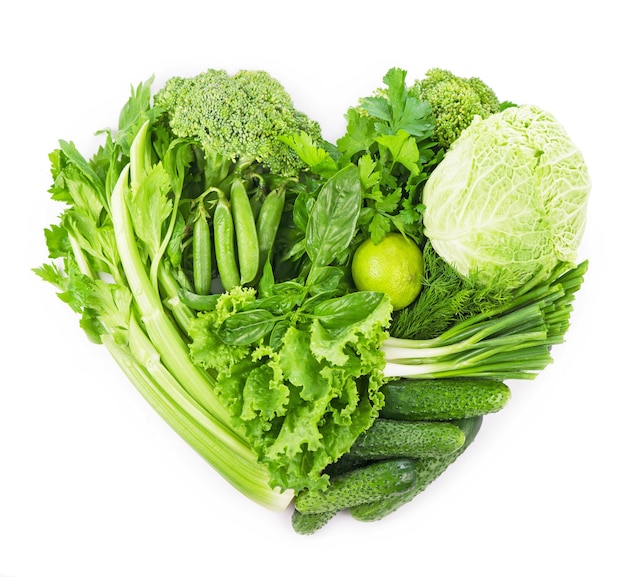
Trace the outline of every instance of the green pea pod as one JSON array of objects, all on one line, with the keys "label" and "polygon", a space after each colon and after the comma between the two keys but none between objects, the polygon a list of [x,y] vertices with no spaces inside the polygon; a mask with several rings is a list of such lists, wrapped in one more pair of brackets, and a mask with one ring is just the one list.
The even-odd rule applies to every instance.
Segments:
[{"label": "green pea pod", "polygon": [[259,246],[260,264],[264,266],[271,253],[280,224],[285,203],[285,189],[278,189],[270,192],[261,205],[256,222],[256,227]]},{"label": "green pea pod", "polygon": [[222,285],[226,291],[228,291],[241,284],[239,271],[236,258],[235,239],[235,231],[232,213],[228,202],[222,193],[220,195],[216,205],[213,219],[214,229],[214,242],[217,268]]},{"label": "green pea pod", "polygon": [[183,304],[196,311],[211,311],[215,309],[218,300],[221,294],[213,294],[203,295],[194,293],[181,287],[178,291],[178,298]]},{"label": "green pea pod", "polygon": [[195,292],[200,295],[208,295],[211,289],[212,271],[211,240],[210,228],[207,220],[207,216],[203,208],[201,207],[194,223],[193,232],[192,248],[193,252],[193,275]]},{"label": "green pea pod", "polygon": [[256,278],[259,268],[259,246],[254,215],[247,190],[241,180],[237,179],[231,185],[230,200],[234,222],[241,285],[249,284]]}]

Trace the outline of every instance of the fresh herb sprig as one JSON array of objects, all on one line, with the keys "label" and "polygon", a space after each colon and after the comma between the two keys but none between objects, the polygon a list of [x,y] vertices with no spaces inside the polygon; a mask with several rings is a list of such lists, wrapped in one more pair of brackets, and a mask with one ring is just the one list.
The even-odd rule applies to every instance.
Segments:
[{"label": "fresh herb sprig", "polygon": [[437,337],[455,323],[479,314],[495,310],[511,298],[509,291],[494,291],[489,287],[480,285],[471,279],[462,276],[436,253],[430,242],[426,242],[423,251],[424,266],[423,287],[419,297],[409,306],[395,313],[389,333],[396,338],[421,340]]},{"label": "fresh herb sprig", "polygon": [[321,147],[313,143],[312,139],[304,133],[291,135],[284,139],[299,155],[312,172],[322,178],[327,178],[348,164],[358,167],[360,181],[363,188],[363,200],[355,242],[370,236],[376,244],[389,232],[397,231],[414,238],[419,245],[423,245],[421,190],[430,173],[443,157],[443,152],[432,138],[434,121],[430,105],[408,89],[406,81],[406,71],[392,67],[383,78],[385,86],[369,97],[362,98],[357,106],[350,108],[346,114],[347,125],[345,133],[334,146]]}]

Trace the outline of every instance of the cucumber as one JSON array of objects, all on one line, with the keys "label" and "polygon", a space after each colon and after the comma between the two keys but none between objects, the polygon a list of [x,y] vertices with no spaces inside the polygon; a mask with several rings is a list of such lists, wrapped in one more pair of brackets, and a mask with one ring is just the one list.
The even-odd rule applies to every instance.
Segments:
[{"label": "cucumber", "polygon": [[385,402],[379,417],[392,419],[417,421],[422,420],[444,421],[467,418],[497,412],[505,406],[512,394],[509,388],[503,381],[484,378],[440,378],[436,379],[403,379],[386,383],[381,389]]},{"label": "cucumber", "polygon": [[350,471],[331,479],[328,487],[323,490],[304,490],[297,495],[294,501],[295,509],[304,514],[335,512],[340,510],[387,497],[400,495],[412,489],[416,480],[416,460],[402,458],[378,461]]},{"label": "cucumber", "polygon": [[456,451],[447,455],[425,458],[416,460],[416,481],[411,490],[399,495],[391,495],[383,499],[364,503],[350,507],[350,513],[354,519],[361,521],[374,521],[379,520],[395,511],[405,504],[409,502],[416,496],[423,491],[445,471],[469,446],[473,442],[481,427],[483,416],[477,416],[455,422],[465,434],[465,441],[462,447]]},{"label": "cucumber", "polygon": [[464,444],[465,438],[463,431],[453,423],[447,422],[402,421],[382,418],[378,418],[368,430],[358,437],[349,452],[351,456],[367,460],[401,457],[417,458],[426,456],[445,455],[457,450]]},{"label": "cucumber", "polygon": [[415,458],[447,454],[460,448],[464,441],[464,435],[459,427],[449,422],[403,421],[388,419],[378,418],[368,430],[358,437],[348,453],[343,455],[335,462],[326,467],[325,472],[332,478],[363,466],[371,461],[402,457]]},{"label": "cucumber", "polygon": [[337,513],[337,511],[329,511],[321,513],[310,513],[306,514],[294,509],[291,519],[292,526],[295,532],[299,534],[306,535],[312,534],[320,529],[330,521]]},{"label": "cucumber", "polygon": [[368,463],[367,459],[356,457],[349,452],[344,454],[336,461],[330,464],[325,468],[324,472],[332,478],[336,477],[363,466]]}]

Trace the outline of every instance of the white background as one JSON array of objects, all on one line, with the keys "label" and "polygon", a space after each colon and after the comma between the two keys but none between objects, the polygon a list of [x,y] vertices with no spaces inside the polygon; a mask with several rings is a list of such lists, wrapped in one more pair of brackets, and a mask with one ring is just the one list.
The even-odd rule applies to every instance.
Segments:
[{"label": "white background", "polygon": [[[614,2],[395,2],[342,1],[290,2],[132,2],[32,2],[5,3],[0,20],[0,182],[1,206],[0,483],[0,577],[200,577],[212,575],[372,575],[376,574],[518,576],[626,576],[624,515],[625,394],[624,231],[626,145],[623,21]],[[131,86],[155,74],[157,86],[171,75],[190,75],[207,68],[264,68],[285,84],[300,109],[319,120],[329,141],[343,133],[345,110],[380,84],[383,74],[392,66],[406,68],[413,79],[434,66],[484,78],[503,99],[536,103],[557,115],[586,157],[594,184],[581,258],[590,258],[590,270],[577,302],[567,343],[555,350],[555,362],[534,382],[511,383],[513,398],[502,412],[488,417],[475,444],[445,475],[404,509],[376,524],[359,524],[343,514],[313,536],[295,535],[288,515],[268,512],[237,494],[159,420],[101,348],[87,342],[74,315],[30,269],[47,259],[42,232],[60,210],[49,199],[48,155],[59,139],[72,140],[87,154],[96,146],[95,130],[114,126]]]}]

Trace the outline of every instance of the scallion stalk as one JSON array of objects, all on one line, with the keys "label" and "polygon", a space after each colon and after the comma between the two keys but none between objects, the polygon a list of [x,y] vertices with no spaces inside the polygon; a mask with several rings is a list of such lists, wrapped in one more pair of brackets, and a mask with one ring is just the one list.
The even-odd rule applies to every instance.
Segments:
[{"label": "scallion stalk", "polygon": [[439,336],[431,339],[418,340],[389,337],[383,344],[387,361],[385,377],[425,378],[461,376],[479,376],[503,379],[532,379],[552,361],[551,347],[563,342],[565,334],[569,327],[574,293],[580,288],[588,262],[584,262],[519,295],[495,311],[476,315],[456,324]]}]

